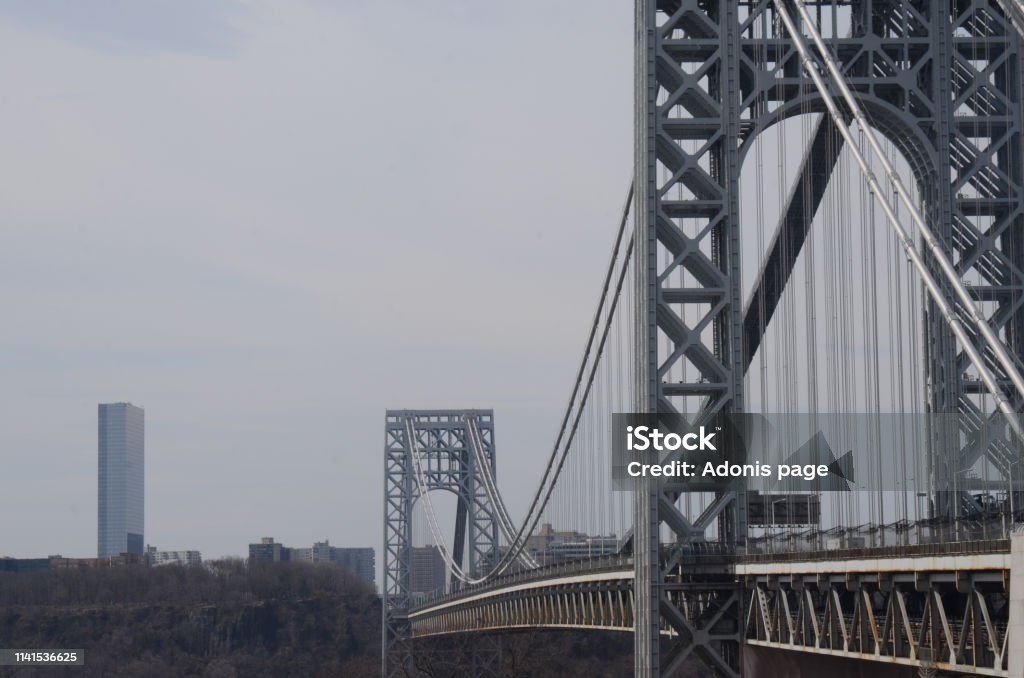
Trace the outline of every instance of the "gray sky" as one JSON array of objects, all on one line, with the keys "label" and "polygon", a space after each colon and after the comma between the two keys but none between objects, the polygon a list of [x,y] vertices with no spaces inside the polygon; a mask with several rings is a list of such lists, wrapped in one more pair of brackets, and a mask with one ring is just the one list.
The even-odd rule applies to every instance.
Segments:
[{"label": "gray sky", "polygon": [[168,549],[200,549],[206,557],[245,553],[248,543],[268,534],[297,547],[326,537],[334,544],[380,548],[383,422],[385,408],[494,407],[500,482],[518,519],[551,444],[585,337],[632,165],[632,10],[622,2],[441,2],[148,0],[0,0],[0,306],[4,329],[0,336],[0,556],[94,555],[96,546],[96,404],[124,399],[146,408],[146,541]]}]

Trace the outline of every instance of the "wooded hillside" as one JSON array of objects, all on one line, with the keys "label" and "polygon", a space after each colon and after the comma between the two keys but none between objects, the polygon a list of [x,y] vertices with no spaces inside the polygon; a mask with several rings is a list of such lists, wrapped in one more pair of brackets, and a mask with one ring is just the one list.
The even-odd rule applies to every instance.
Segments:
[{"label": "wooded hillside", "polygon": [[[0,648],[84,648],[86,666],[73,669],[75,676],[370,676],[379,674],[380,603],[372,588],[340,568],[299,563],[246,564],[240,560],[209,562],[201,566],[126,567],[64,570],[14,574],[0,573]],[[68,675],[69,670],[23,669],[0,669],[0,675],[25,676]]]}]

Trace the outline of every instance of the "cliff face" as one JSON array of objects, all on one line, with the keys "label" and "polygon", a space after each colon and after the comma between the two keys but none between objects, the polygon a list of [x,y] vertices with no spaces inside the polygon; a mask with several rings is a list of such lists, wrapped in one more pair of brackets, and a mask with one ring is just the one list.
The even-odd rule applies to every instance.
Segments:
[{"label": "cliff face", "polygon": [[[379,673],[380,603],[372,589],[338,568],[293,563],[249,568],[240,562],[216,563],[211,567],[130,567],[88,571],[57,571],[0,576],[0,646],[11,648],[84,648],[85,666],[75,670],[81,676],[289,676],[372,676]],[[51,669],[0,669],[0,675],[35,676],[55,675],[52,670]]]}]

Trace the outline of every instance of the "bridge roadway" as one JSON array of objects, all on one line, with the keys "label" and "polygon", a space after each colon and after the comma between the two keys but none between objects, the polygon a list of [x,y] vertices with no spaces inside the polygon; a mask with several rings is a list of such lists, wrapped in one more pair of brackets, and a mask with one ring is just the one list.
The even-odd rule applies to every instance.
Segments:
[{"label": "bridge roadway", "polygon": [[[672,567],[664,589],[662,635],[708,634],[708,638],[733,638],[740,631],[747,646],[890,663],[984,676],[1009,676],[1010,635],[1010,539],[796,553],[737,556],[709,553],[690,553]],[[630,556],[611,556],[555,565],[512,574],[419,604],[408,616],[414,638],[457,633],[540,628],[633,631],[633,564]],[[1024,537],[1014,537],[1018,563],[1024,561]]]}]

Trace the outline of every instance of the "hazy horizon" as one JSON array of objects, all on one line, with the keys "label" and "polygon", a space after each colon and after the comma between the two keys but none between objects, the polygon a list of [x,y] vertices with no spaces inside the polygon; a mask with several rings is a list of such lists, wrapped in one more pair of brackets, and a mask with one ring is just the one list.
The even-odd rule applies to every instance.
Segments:
[{"label": "hazy horizon", "polygon": [[146,409],[146,542],[168,550],[200,549],[205,559],[246,555],[248,544],[268,535],[291,547],[326,539],[336,546],[373,546],[380,566],[384,410],[391,408],[494,408],[499,481],[515,518],[530,498],[512,488],[532,488],[565,404],[632,169],[632,7],[609,1],[580,6],[566,3],[386,3],[163,1],[139,5],[107,0],[81,5],[55,0],[0,4],[0,54],[10,67],[0,101],[4,155],[0,185],[2,300],[7,329],[1,341],[4,473],[0,479],[0,510],[10,516],[0,537],[0,557],[93,556],[96,550],[97,403],[127,401]]}]

